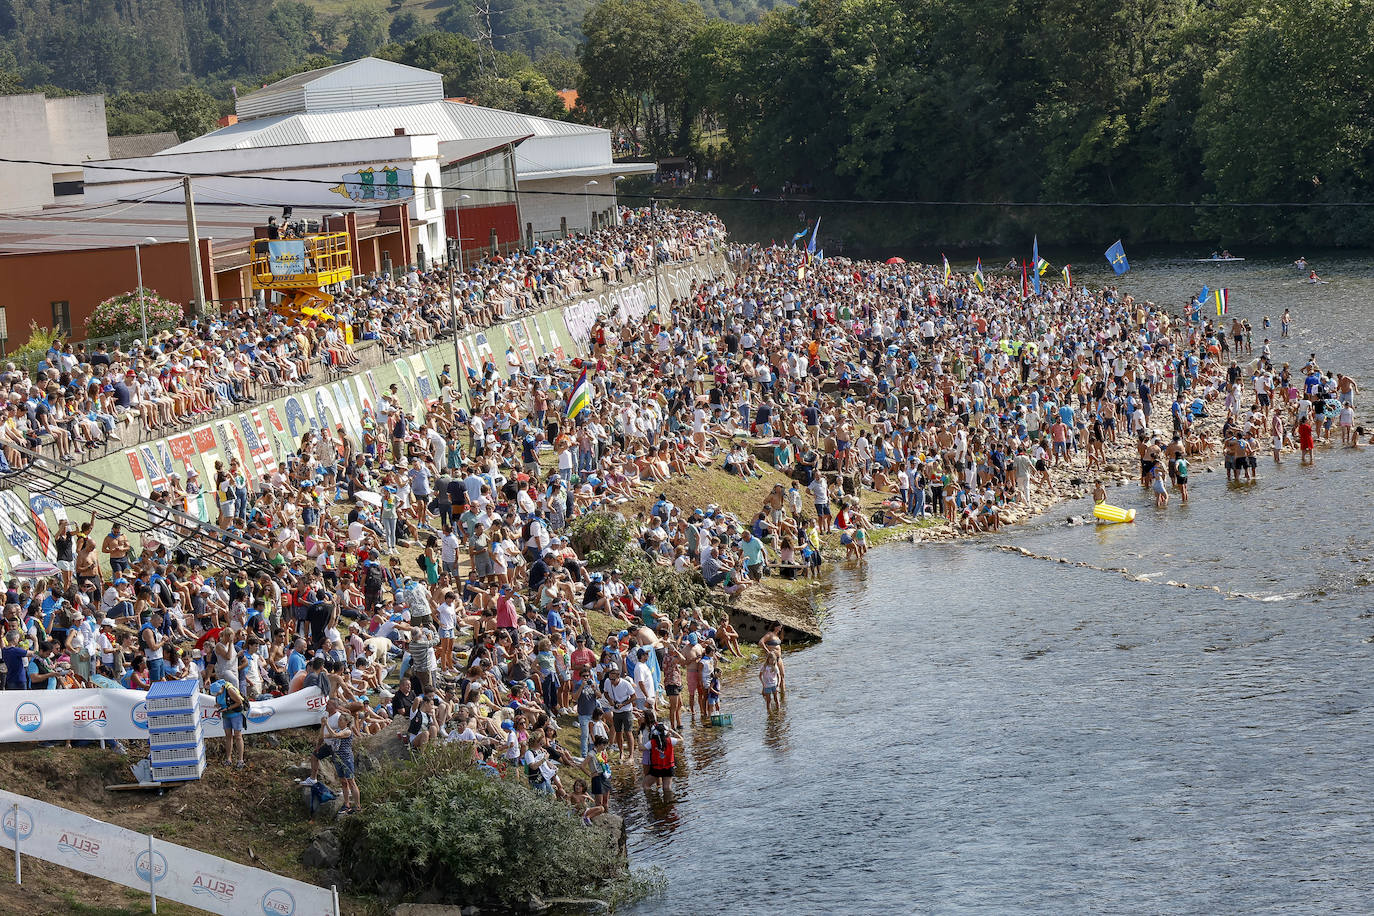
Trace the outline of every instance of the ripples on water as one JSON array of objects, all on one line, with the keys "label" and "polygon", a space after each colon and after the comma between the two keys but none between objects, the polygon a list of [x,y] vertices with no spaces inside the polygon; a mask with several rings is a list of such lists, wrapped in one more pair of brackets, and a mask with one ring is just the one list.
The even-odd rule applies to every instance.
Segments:
[{"label": "ripples on water", "polygon": [[[734,728],[694,730],[685,745],[686,773],[671,804],[622,778],[616,795],[629,822],[634,864],[660,866],[671,880],[667,895],[636,908],[643,913],[1139,912],[1143,913],[1374,912],[1370,745],[1374,705],[1370,548],[1374,538],[1374,453],[1327,450],[1315,469],[1262,463],[1258,484],[1227,487],[1223,473],[1195,473],[1193,501],[1158,512],[1135,485],[1111,491],[1111,501],[1139,508],[1135,526],[1065,528],[1062,516],[1087,509],[1086,501],[987,540],[1152,578],[1152,582],[1005,553],[978,542],[926,547],[895,545],[872,552],[866,566],[841,568],[824,587],[825,642],[788,656],[789,695],[781,714],[765,715],[752,674],[726,693]],[[1279,265],[1256,264],[1227,278],[1235,295],[1261,297],[1276,320],[1288,298],[1324,296],[1300,328],[1339,341],[1321,361],[1368,378],[1372,280],[1362,273],[1343,287],[1263,286],[1289,278]],[[1155,268],[1147,263],[1140,275],[1164,292],[1194,285],[1194,266]],[[1157,584],[1171,579],[1253,596],[1245,599]]]}]

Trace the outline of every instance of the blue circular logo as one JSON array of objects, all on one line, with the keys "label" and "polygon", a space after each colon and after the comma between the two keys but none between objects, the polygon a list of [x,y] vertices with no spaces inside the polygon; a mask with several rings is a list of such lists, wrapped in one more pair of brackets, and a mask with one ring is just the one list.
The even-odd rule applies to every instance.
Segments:
[{"label": "blue circular logo", "polygon": [[142,730],[148,730],[148,718],[146,702],[140,702],[135,705],[131,711],[131,718],[133,725]]},{"label": "blue circular logo", "polygon": [[284,888],[275,888],[270,890],[262,897],[261,906],[264,916],[291,916],[295,913],[296,907],[293,895]]},{"label": "blue circular logo", "polygon": [[33,833],[34,825],[32,815],[27,809],[20,807],[17,810],[12,806],[4,811],[3,817],[0,821],[0,827],[5,835],[13,840],[17,837],[21,841],[27,840]]},{"label": "blue circular logo", "polygon": [[151,852],[144,850],[137,855],[135,861],[135,872],[142,883],[162,881],[167,875],[167,861],[161,853],[155,851]]},{"label": "blue circular logo", "polygon": [[275,712],[273,708],[266,706],[254,706],[250,704],[248,709],[247,716],[248,721],[254,724],[262,724],[268,721],[274,716]]},{"label": "blue circular logo", "polygon": [[41,708],[34,702],[23,702],[17,708],[15,714],[15,724],[21,730],[28,733],[36,731],[41,727],[43,718]]}]

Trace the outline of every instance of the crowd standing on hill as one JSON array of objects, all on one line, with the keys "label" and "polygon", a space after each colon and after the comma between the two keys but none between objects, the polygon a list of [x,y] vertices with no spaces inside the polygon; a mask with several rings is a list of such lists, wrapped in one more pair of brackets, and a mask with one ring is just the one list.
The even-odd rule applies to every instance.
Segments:
[{"label": "crowd standing on hill", "polygon": [[[416,750],[438,742],[469,742],[479,763],[569,801],[589,820],[607,808],[613,767],[634,761],[649,784],[669,789],[686,721],[721,715],[721,667],[744,652],[720,605],[769,575],[815,576],[836,545],[859,560],[874,527],[919,520],[969,532],[993,530],[1056,497],[1067,470],[1089,478],[1115,455],[1138,454],[1141,485],[1187,497],[1188,459],[1223,446],[1229,475],[1251,480],[1266,441],[1278,460],[1296,437],[1303,459],[1339,425],[1344,442],[1357,445],[1354,381],[1309,362],[1301,375],[1271,362],[1267,341],[1248,376],[1237,360],[1248,339],[1189,310],[1175,316],[1114,290],[1047,285],[1044,298],[1023,298],[1018,284],[909,265],[813,258],[793,248],[730,246],[730,274],[694,284],[690,293],[635,321],[602,315],[583,350],[567,359],[494,357],[464,379],[446,372],[424,413],[408,411],[393,386],[357,430],[314,430],[256,492],[234,459],[203,481],[189,465],[157,498],[174,505],[213,491],[219,527],[262,547],[252,569],[210,569],[152,537],[135,546],[117,524],[97,542],[92,522],[61,522],[54,538],[59,576],[7,584],[3,642],[7,689],[119,686],[143,689],[160,679],[203,676],[226,721],[225,759],[243,766],[242,713],[254,699],[316,687],[329,697],[313,767],[329,760],[341,782],[346,813],[359,809],[354,744],[380,734]],[[162,335],[131,353],[79,349],[52,354],[34,380],[9,367],[9,433],[50,435],[64,457],[80,454],[80,436],[58,441],[64,399],[116,399],[103,433],[137,422],[156,430],[280,384],[307,385],[319,357],[344,371],[357,357],[336,327],[290,327],[258,312]],[[472,266],[455,284],[467,324],[490,323],[548,305],[724,246],[724,227],[708,214],[625,210],[616,228]],[[422,346],[451,332],[446,273],[414,273],[340,298],[344,319],[388,349]],[[675,505],[668,492],[710,469],[757,482],[771,474],[754,509],[734,514],[716,505]],[[582,521],[620,514],[634,567],[593,569],[575,545]],[[700,579],[716,600],[694,606],[661,606],[648,581],[664,569]],[[781,627],[761,639],[760,688],[771,710],[787,689]],[[150,386],[125,406],[121,375]],[[590,404],[570,415],[573,389],[585,378]]]}]

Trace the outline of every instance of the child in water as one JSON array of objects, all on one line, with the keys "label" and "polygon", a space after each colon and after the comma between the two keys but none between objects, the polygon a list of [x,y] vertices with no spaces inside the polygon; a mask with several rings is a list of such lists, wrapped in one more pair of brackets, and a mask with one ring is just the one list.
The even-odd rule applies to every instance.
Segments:
[{"label": "child in water", "polygon": [[777,693],[779,678],[779,672],[773,659],[770,655],[764,662],[759,671],[758,675],[761,685],[766,710],[777,710],[779,706],[779,698]]},{"label": "child in water", "polygon": [[708,684],[707,705],[707,711],[709,715],[715,715],[720,714],[720,705],[721,687],[718,667],[713,666]]}]

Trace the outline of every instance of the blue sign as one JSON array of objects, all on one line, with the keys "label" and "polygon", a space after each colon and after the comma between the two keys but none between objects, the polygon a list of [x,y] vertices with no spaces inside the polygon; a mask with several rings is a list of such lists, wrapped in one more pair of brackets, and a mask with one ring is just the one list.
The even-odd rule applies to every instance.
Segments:
[{"label": "blue sign", "polygon": [[285,277],[294,276],[306,273],[305,244],[304,240],[287,240],[285,241],[269,241],[268,245],[270,264],[270,270],[273,277]]}]

